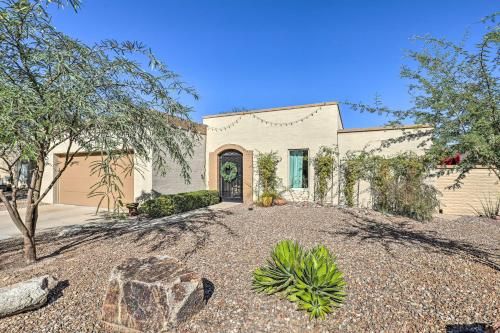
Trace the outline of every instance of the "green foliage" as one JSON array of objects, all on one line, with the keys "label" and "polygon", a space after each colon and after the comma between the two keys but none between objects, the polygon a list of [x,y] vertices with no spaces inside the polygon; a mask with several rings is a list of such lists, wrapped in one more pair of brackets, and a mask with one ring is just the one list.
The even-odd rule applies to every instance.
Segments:
[{"label": "green foliage", "polygon": [[354,206],[354,184],[360,180],[369,182],[373,208],[379,211],[405,216],[422,221],[431,219],[439,204],[437,197],[438,192],[433,186],[426,183],[426,179],[429,175],[432,166],[425,157],[419,156],[413,153],[403,153],[390,157],[385,157],[363,153],[357,156],[350,156],[344,164],[344,192],[348,206]]},{"label": "green foliage", "polygon": [[481,204],[481,208],[479,209],[473,208],[477,215],[480,216],[488,217],[494,219],[498,216],[500,215],[500,193],[493,197],[490,193],[490,195],[486,196],[480,199]]},{"label": "green foliage", "polygon": [[334,307],[339,307],[344,301],[346,295],[344,291],[345,283],[343,275],[336,266],[335,259],[327,248],[321,245],[315,247],[307,251],[302,248],[298,243],[290,240],[284,240],[277,244],[271,254],[271,258],[265,266],[256,269],[253,274],[253,290],[268,294],[280,293],[289,300],[297,304],[298,309],[308,311],[311,319],[316,318],[325,319],[326,315],[332,311]]},{"label": "green foliage", "polygon": [[220,170],[220,174],[222,177],[226,182],[230,182],[234,180],[236,178],[237,174],[237,167],[235,163],[228,161],[221,166]]},{"label": "green foliage", "polygon": [[[122,177],[131,177],[133,173],[133,155],[129,155],[123,158],[118,155],[109,157],[108,161],[104,158],[93,161],[90,166],[90,175],[97,175],[98,181],[90,187],[89,197],[98,197],[99,199],[97,210],[102,206],[103,202],[105,202],[109,212],[111,207],[114,213],[110,215],[120,215],[125,204],[124,199],[123,184]],[[127,163],[124,163],[126,159]]]},{"label": "green foliage", "polygon": [[198,191],[167,195],[160,195],[152,199],[149,199],[140,205],[139,212],[145,214],[153,218],[163,217],[188,211],[216,204],[220,202],[219,194],[217,191],[207,190],[202,190]]},{"label": "green foliage", "polygon": [[383,144],[388,145],[404,141],[417,141],[426,146],[425,153],[429,160],[437,164],[457,153],[463,154],[461,163],[446,169],[441,169],[438,175],[445,173],[458,173],[454,186],[460,186],[461,181],[471,169],[478,165],[488,167],[500,180],[500,113],[498,109],[500,102],[500,90],[498,86],[498,76],[500,29],[496,21],[498,12],[483,20],[485,32],[481,39],[469,45],[464,43],[458,44],[449,41],[428,36],[416,38],[424,45],[421,49],[409,52],[408,56],[414,62],[409,66],[402,66],[401,77],[411,82],[409,86],[414,105],[406,110],[395,110],[384,106],[377,100],[374,106],[349,103],[351,107],[360,111],[386,114],[393,120],[392,124],[402,124],[411,119],[417,124],[426,126],[419,129],[405,132],[398,138],[388,140]]},{"label": "green foliage", "polygon": [[285,240],[278,243],[273,250],[271,254],[271,258],[264,267],[257,268],[254,272],[253,286],[256,291],[268,294],[272,294],[283,291],[290,287],[294,281],[295,277],[296,266],[299,265],[304,255],[303,250],[298,243],[290,240]]},{"label": "green foliage", "polygon": [[335,161],[335,157],[337,156],[337,152],[334,148],[322,146],[314,158],[313,161],[315,176],[315,194],[320,203],[323,204],[329,191],[330,191],[333,185],[332,177],[333,173],[336,168]]},{"label": "green foliage", "polygon": [[[178,93],[197,98],[195,91],[181,82],[178,76],[152,54],[149,48],[138,42],[121,42],[106,40],[93,45],[87,45],[56,30],[44,5],[49,2],[59,5],[66,3],[77,6],[79,1],[34,1],[0,0],[0,68],[0,149],[0,156],[9,164],[19,159],[35,161],[34,175],[35,179],[42,176],[50,152],[64,141],[69,147],[54,178],[57,179],[76,154],[96,151],[103,152],[101,164],[109,166],[101,169],[100,176],[105,177],[114,172],[110,165],[133,150],[138,160],[151,163],[163,175],[167,170],[167,164],[170,160],[180,165],[182,175],[188,182],[190,168],[188,163],[197,135],[172,125],[171,116],[189,121],[190,108],[178,102]],[[52,187],[52,182],[45,192],[40,192],[38,188],[33,189],[35,202],[39,203]],[[108,176],[108,182],[115,178]]]},{"label": "green foliage", "polygon": [[175,210],[171,195],[160,195],[159,197],[145,201],[139,208],[139,212],[142,214],[146,214],[150,217],[155,218],[167,216],[174,214]]},{"label": "green foliage", "polygon": [[354,206],[355,200],[354,196],[356,191],[355,190],[355,185],[359,180],[361,176],[363,157],[365,155],[354,156],[350,154],[344,163],[342,168],[343,172],[344,182],[343,192],[347,206],[352,207]]},{"label": "green foliage", "polygon": [[[197,99],[197,94],[151,52],[150,48],[138,42],[108,40],[88,45],[57,30],[52,24],[47,5],[51,3],[59,7],[68,4],[76,10],[81,0],[0,0],[0,169],[14,180],[20,175],[16,166],[18,161],[31,161],[33,166],[28,186],[26,214],[19,215],[16,195],[11,202],[0,192],[0,199],[5,205],[13,222],[25,237],[25,255],[28,263],[36,260],[35,241],[36,221],[38,217],[38,206],[77,155],[101,152],[101,160],[95,165],[99,170],[94,173],[102,178],[92,189],[91,195],[102,195],[101,202],[112,199],[119,207],[123,197],[119,190],[122,186],[113,164],[133,151],[132,168],[140,172],[140,165],[151,165],[163,176],[172,162],[180,166],[180,174],[187,183],[190,179],[189,160],[193,153],[193,148],[199,136],[176,125],[180,118],[189,124],[191,108],[179,102],[187,97]],[[57,166],[49,164],[51,153],[62,144],[67,148]],[[42,177],[46,169],[56,167],[52,181],[42,189]],[[14,182],[13,194],[17,191],[18,182]]]},{"label": "green foliage", "polygon": [[276,152],[272,151],[268,153],[258,153],[257,158],[258,187],[261,192],[261,197],[266,196],[277,197],[277,190],[279,183],[279,179],[277,176],[277,166],[281,159]]}]

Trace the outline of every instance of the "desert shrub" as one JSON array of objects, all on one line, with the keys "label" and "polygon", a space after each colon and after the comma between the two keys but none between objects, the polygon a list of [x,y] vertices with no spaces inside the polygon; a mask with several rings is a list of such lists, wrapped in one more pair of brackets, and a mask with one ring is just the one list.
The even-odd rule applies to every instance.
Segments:
[{"label": "desert shrub", "polygon": [[165,195],[161,195],[154,199],[146,200],[139,208],[139,212],[147,215],[153,218],[155,218],[172,215],[175,211],[175,209],[171,196]]},{"label": "desert shrub", "polygon": [[389,180],[389,184],[393,189],[389,196],[389,202],[388,211],[422,221],[430,220],[439,206],[438,193],[434,186],[426,183],[426,179],[429,175],[431,166],[425,158],[412,153],[402,153],[390,159],[390,167],[392,175]]},{"label": "desert shrub", "polygon": [[333,185],[332,177],[334,171],[336,167],[335,162],[336,150],[330,147],[322,146],[314,157],[313,161],[315,176],[315,194],[319,202],[323,204],[326,197],[328,193]]},{"label": "desert shrub", "polygon": [[220,199],[218,191],[204,190],[190,192],[168,195],[161,195],[153,199],[146,200],[139,208],[140,213],[142,213],[154,218],[167,216],[209,206],[220,202]]},{"label": "desert shrub", "polygon": [[494,219],[498,216],[500,215],[500,193],[493,197],[490,193],[490,195],[484,197],[480,199],[481,207],[480,209],[473,208],[475,212],[478,216],[482,216],[487,217]]},{"label": "desert shrub", "polygon": [[403,153],[390,157],[383,157],[364,153],[354,157],[350,156],[345,162],[343,167],[344,187],[344,194],[347,206],[354,206],[354,186],[360,179],[369,182],[373,209],[384,212],[405,216],[422,221],[431,219],[439,204],[437,197],[438,193],[434,186],[426,183],[426,179],[429,175],[432,165],[425,158],[412,153]]},{"label": "desert shrub", "polygon": [[277,166],[281,159],[276,152],[272,151],[268,153],[258,153],[257,158],[257,166],[258,182],[260,197],[265,196],[272,196],[274,199],[277,195],[277,188],[279,183],[279,179],[277,176]]},{"label": "desert shrub", "polygon": [[274,248],[271,254],[271,258],[265,266],[257,268],[253,274],[253,290],[268,294],[278,293],[284,296],[290,301],[296,303],[299,310],[304,310],[310,313],[310,318],[319,318],[324,319],[335,307],[339,307],[344,301],[346,295],[344,291],[345,283],[342,272],[337,269],[335,259],[326,247],[320,245],[305,251],[296,241],[285,240],[278,243]]}]

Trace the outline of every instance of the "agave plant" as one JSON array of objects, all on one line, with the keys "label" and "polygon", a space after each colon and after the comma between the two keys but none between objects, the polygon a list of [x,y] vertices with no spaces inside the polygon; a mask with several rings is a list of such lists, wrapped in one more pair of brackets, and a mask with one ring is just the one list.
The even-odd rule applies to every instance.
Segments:
[{"label": "agave plant", "polygon": [[339,307],[343,302],[346,295],[344,291],[345,283],[342,272],[337,269],[334,258],[325,246],[317,246],[308,252],[301,264],[296,271],[296,278],[293,287],[288,290],[288,300],[298,303],[298,308],[310,312],[310,318],[319,318],[324,319],[326,315],[332,311],[333,307]]},{"label": "agave plant", "polygon": [[298,309],[309,311],[311,319],[316,318],[324,319],[329,312],[343,303],[345,296],[344,290],[345,282],[342,274],[337,268],[334,257],[327,248],[321,245],[305,252],[297,242],[286,240],[278,243],[271,254],[271,258],[264,267],[258,268],[254,271],[253,287],[256,291],[271,294],[283,292],[290,301],[297,303]]},{"label": "agave plant", "polygon": [[267,294],[272,294],[286,290],[294,282],[296,266],[300,264],[301,259],[304,255],[302,249],[298,243],[290,240],[283,240],[276,245],[271,254],[271,260],[268,260],[266,265],[255,270],[253,276],[253,289],[259,292],[263,292]]}]

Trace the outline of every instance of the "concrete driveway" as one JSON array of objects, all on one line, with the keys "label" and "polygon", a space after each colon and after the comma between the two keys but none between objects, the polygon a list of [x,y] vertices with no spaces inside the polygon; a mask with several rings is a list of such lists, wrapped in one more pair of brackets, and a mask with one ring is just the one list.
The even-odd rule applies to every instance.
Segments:
[{"label": "concrete driveway", "polygon": [[[91,207],[67,205],[57,205],[44,205],[39,207],[39,219],[37,225],[37,232],[40,231],[56,227],[81,224],[92,222],[103,221],[103,217],[95,214],[95,207]],[[11,220],[7,211],[0,211],[0,240],[14,236],[21,236],[20,232]],[[25,209],[21,209],[20,212],[24,218]]]}]

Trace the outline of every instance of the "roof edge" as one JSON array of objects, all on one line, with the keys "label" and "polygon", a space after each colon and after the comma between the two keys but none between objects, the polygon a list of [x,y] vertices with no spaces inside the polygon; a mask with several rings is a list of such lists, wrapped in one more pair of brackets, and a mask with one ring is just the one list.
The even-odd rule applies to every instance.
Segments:
[{"label": "roof edge", "polygon": [[412,125],[392,126],[370,127],[362,128],[340,129],[338,131],[339,134],[344,133],[365,132],[376,131],[397,130],[411,129],[426,128],[432,128],[432,126],[428,125],[417,125]]},{"label": "roof edge", "polygon": [[169,115],[165,115],[166,119],[169,124],[182,129],[200,134],[205,135],[207,134],[207,130],[208,126],[204,124],[199,123],[192,120],[184,119],[180,118],[176,116]]},{"label": "roof edge", "polygon": [[339,103],[335,101],[329,101],[331,102],[316,103],[290,106],[280,107],[261,109],[252,110],[237,112],[228,112],[217,114],[203,116],[203,119],[231,116],[238,115],[257,113],[277,111],[282,111],[287,110],[304,108],[313,107],[317,107],[329,105],[338,105]]}]

